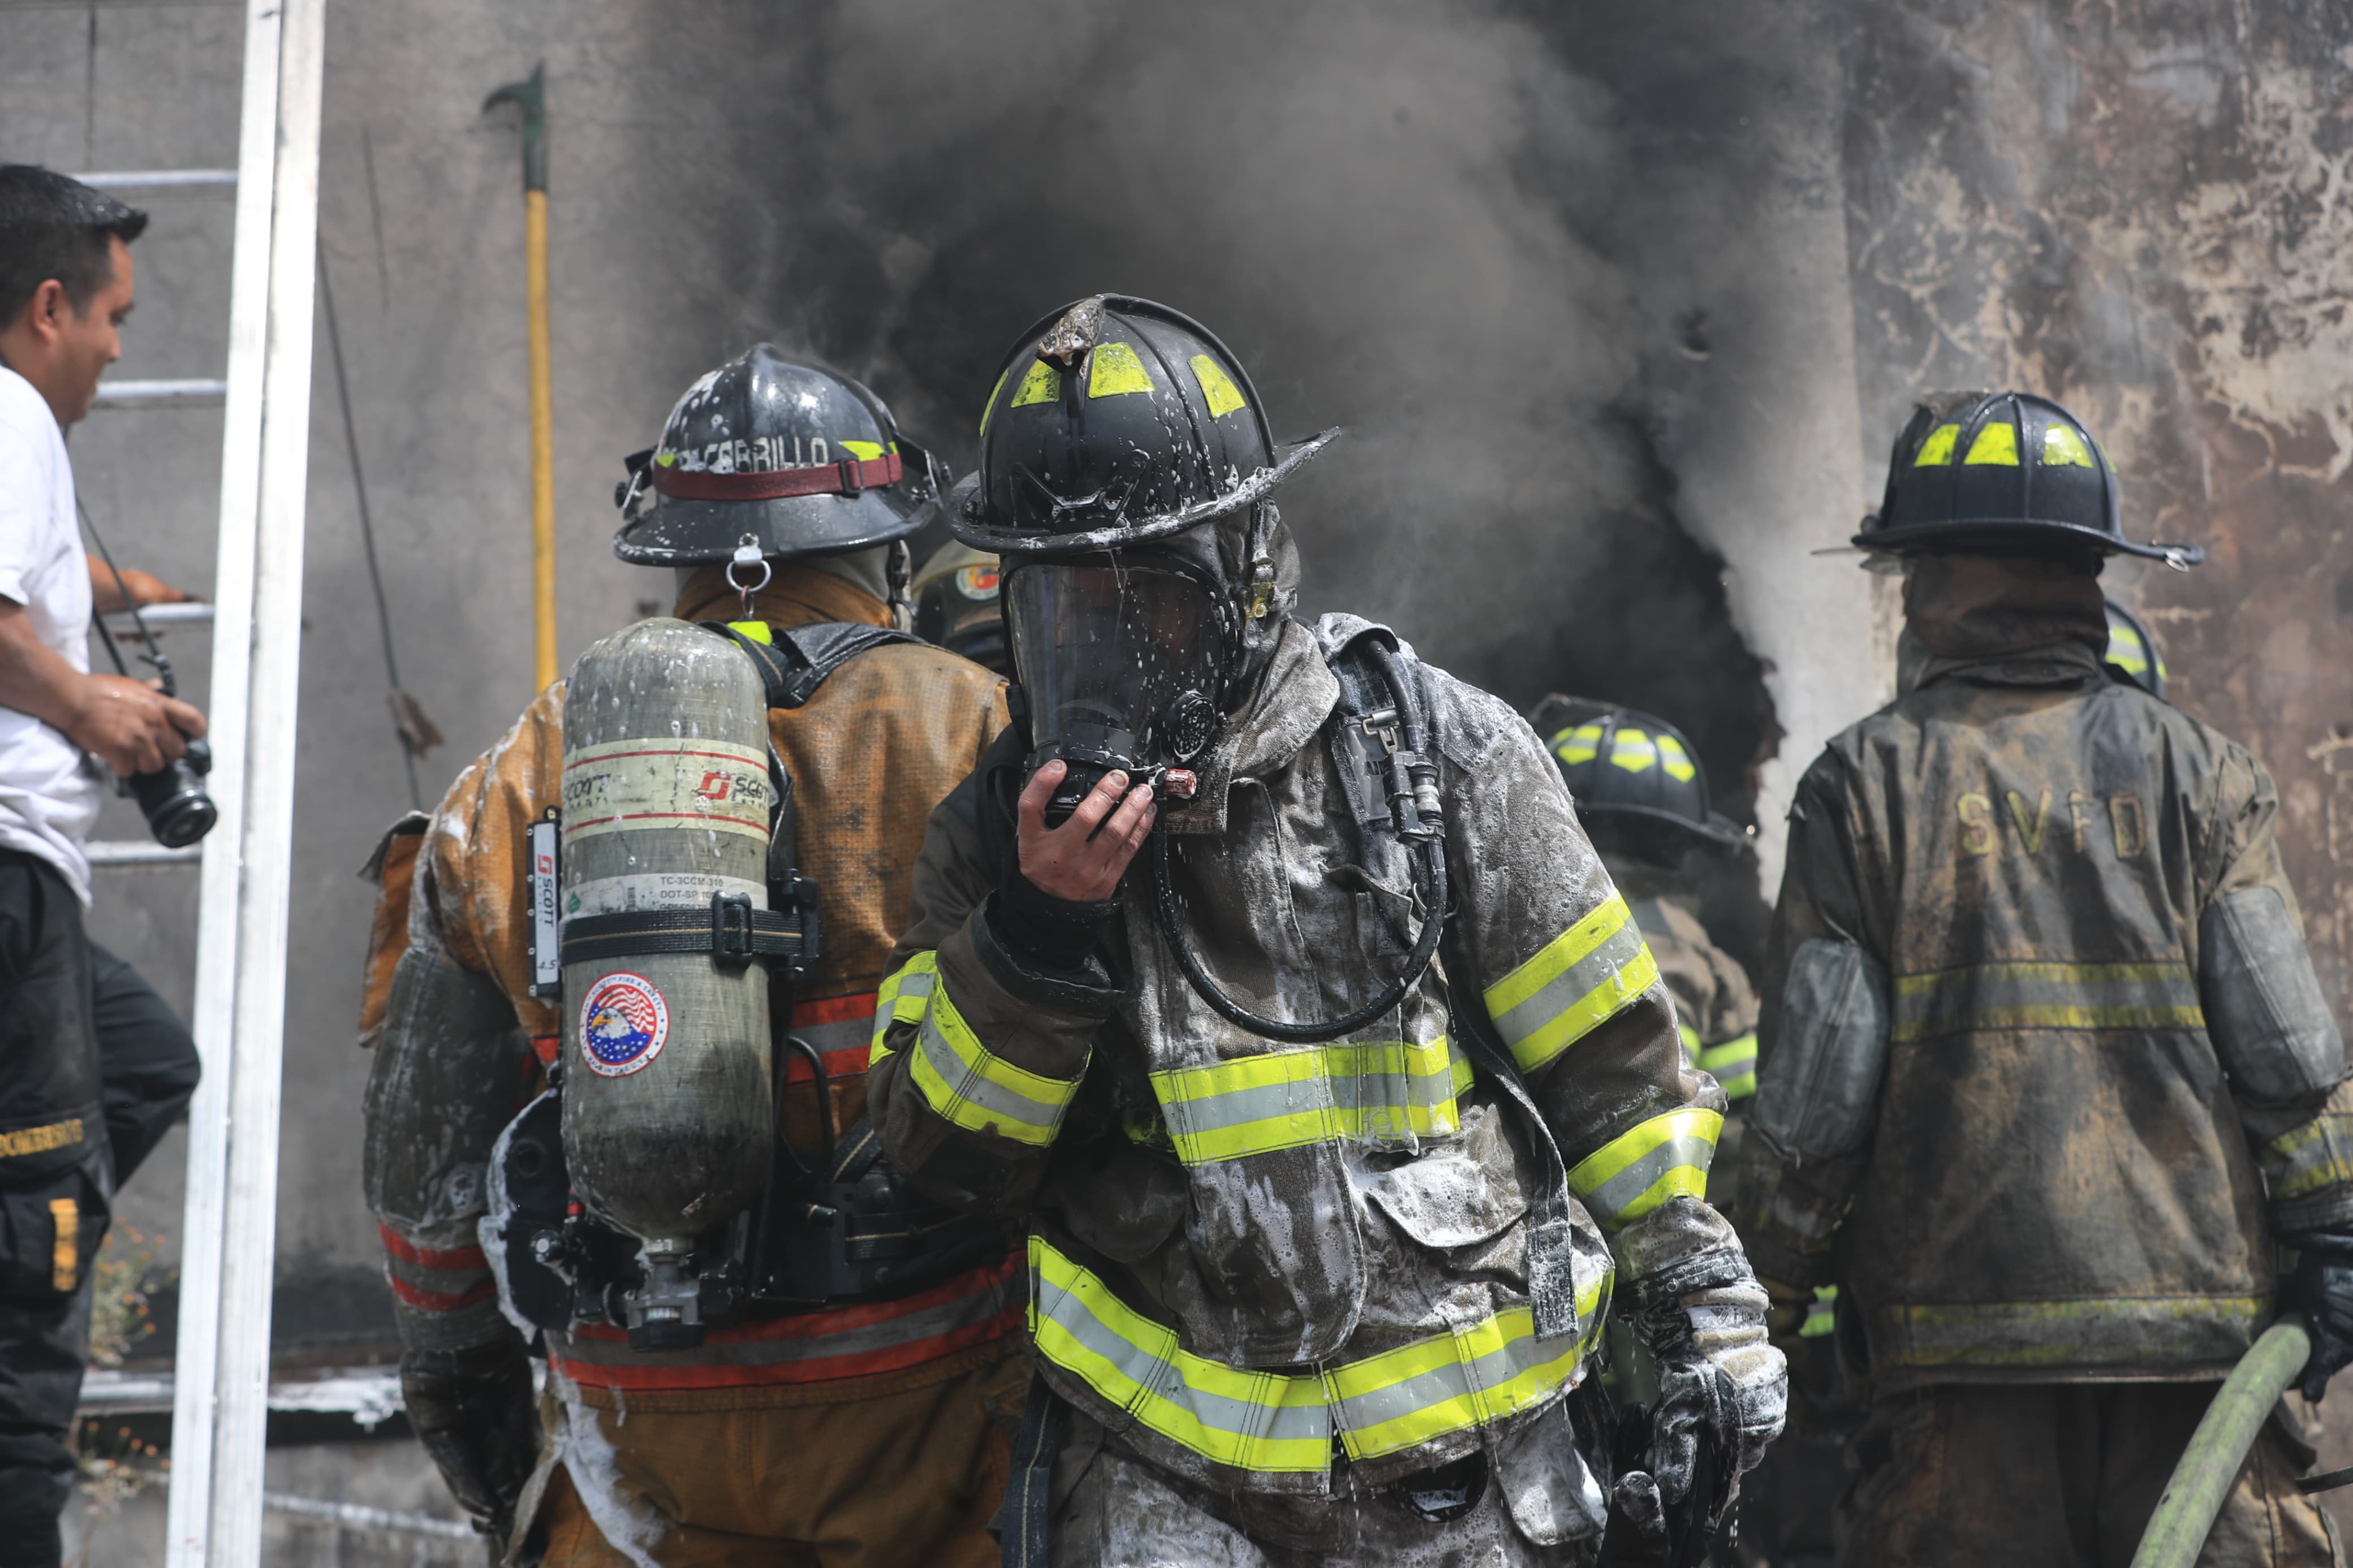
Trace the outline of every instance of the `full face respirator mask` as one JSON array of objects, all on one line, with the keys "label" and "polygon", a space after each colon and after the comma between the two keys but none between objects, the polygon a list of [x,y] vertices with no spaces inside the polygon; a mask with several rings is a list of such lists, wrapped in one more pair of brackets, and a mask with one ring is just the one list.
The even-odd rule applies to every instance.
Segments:
[{"label": "full face respirator mask", "polygon": [[1162,799],[1190,799],[1198,784],[1192,767],[1221,727],[1232,618],[1228,597],[1208,574],[1193,563],[1169,555],[1124,553],[1025,563],[1009,570],[1002,582],[1005,615],[1032,742],[1024,776],[1058,759],[1069,769],[1047,805],[1046,821],[1060,825],[1107,773],[1119,770]]}]

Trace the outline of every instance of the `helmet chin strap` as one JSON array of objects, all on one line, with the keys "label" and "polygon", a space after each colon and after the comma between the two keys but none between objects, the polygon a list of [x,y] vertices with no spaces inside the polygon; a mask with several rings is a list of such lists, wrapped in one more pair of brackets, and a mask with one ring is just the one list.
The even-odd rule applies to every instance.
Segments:
[{"label": "helmet chin strap", "polygon": [[1270,620],[1276,598],[1276,566],[1271,555],[1272,541],[1280,512],[1272,503],[1261,501],[1253,505],[1247,538],[1247,557],[1240,595],[1242,604],[1241,647],[1252,661],[1270,642]]}]

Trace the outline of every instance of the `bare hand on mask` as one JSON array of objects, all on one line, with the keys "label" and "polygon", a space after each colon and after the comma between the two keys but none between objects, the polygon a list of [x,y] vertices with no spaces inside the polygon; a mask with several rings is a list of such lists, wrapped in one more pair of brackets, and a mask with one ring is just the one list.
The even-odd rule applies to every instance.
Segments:
[{"label": "bare hand on mask", "polygon": [[1128,774],[1117,769],[1104,775],[1062,825],[1050,828],[1043,820],[1046,804],[1069,770],[1057,759],[1042,765],[1027,784],[1018,803],[1018,852],[1021,874],[1041,892],[1071,902],[1093,903],[1112,899],[1129,864],[1148,836],[1157,815],[1151,789],[1144,784],[1128,790]]}]

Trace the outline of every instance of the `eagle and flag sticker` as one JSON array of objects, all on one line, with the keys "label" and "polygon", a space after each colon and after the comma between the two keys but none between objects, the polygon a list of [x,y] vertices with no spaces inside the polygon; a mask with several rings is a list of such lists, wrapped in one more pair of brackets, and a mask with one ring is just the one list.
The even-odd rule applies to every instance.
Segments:
[{"label": "eagle and flag sticker", "polygon": [[641,975],[621,970],[604,976],[592,986],[582,1005],[579,1022],[580,1052],[589,1070],[612,1079],[632,1075],[649,1066],[662,1050],[669,1032],[668,1008],[659,990]]}]

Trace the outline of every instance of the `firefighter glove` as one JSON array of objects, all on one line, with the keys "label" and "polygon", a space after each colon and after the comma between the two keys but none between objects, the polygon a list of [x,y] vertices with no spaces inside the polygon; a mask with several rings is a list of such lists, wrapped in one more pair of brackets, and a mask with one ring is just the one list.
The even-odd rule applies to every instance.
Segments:
[{"label": "firefighter glove", "polygon": [[1116,900],[1087,903],[1064,900],[1039,889],[1016,867],[1009,869],[1004,884],[989,900],[986,916],[991,934],[1008,953],[1029,964],[1054,971],[1082,970],[1117,907]]},{"label": "firefighter glove", "polygon": [[1673,1278],[1642,1281],[1635,1289],[1634,1327],[1658,1363],[1660,1384],[1647,1466],[1667,1503],[1683,1502],[1702,1468],[1702,1447],[1726,1500],[1737,1478],[1754,1468],[1784,1426],[1788,1394],[1788,1363],[1769,1341],[1767,1322],[1771,1301],[1736,1249],[1725,1249],[1687,1260],[1664,1272]]},{"label": "firefighter glove", "polygon": [[2311,1353],[2299,1380],[2305,1398],[2316,1404],[2324,1395],[2330,1377],[2353,1361],[2353,1232],[2304,1234],[2284,1238],[2300,1252],[2283,1306],[2305,1318],[2311,1338]]},{"label": "firefighter glove", "polygon": [[413,1430],[439,1469],[457,1501],[489,1541],[493,1563],[501,1559],[512,1531],[517,1501],[536,1464],[540,1430],[528,1351],[520,1337],[509,1331],[491,1342],[453,1351],[407,1350],[399,1368],[406,1414]]}]

